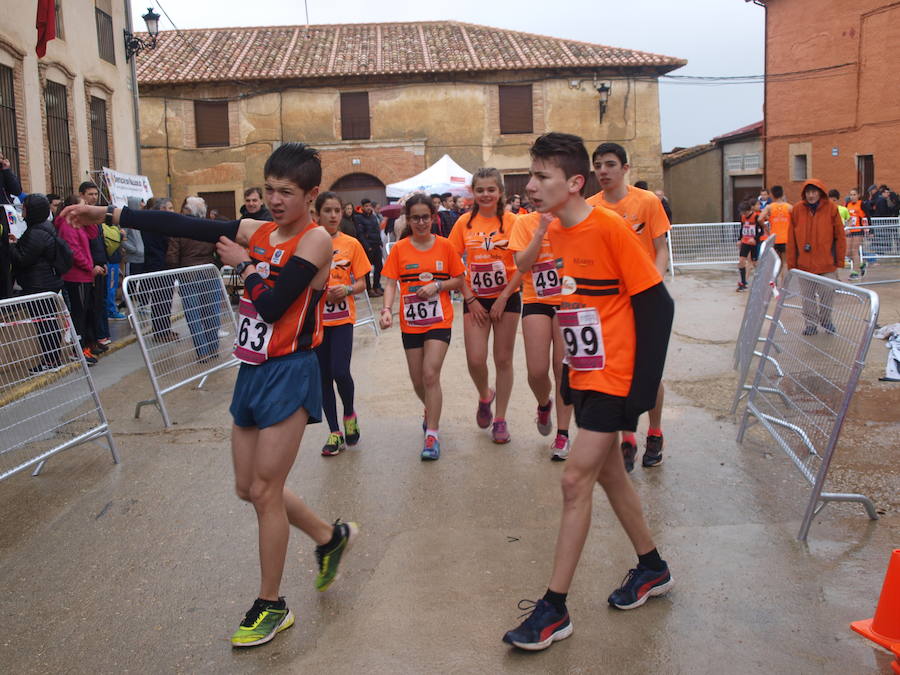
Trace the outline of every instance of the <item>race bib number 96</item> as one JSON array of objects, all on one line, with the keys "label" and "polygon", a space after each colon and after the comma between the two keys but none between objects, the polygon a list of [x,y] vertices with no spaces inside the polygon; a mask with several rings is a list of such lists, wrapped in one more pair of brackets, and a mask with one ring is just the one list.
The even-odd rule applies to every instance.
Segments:
[{"label": "race bib number 96", "polygon": [[349,318],[350,314],[348,299],[345,297],[334,303],[328,302],[324,302],[323,321],[331,321]]},{"label": "race bib number 96", "polygon": [[581,308],[583,309],[559,310],[558,315],[566,350],[565,361],[571,369],[579,371],[600,370],[605,369],[605,352],[599,316],[595,308]]},{"label": "race bib number 96", "polygon": [[239,307],[238,330],[235,342],[234,355],[238,360],[251,365],[260,365],[268,359],[268,347],[274,328],[273,324],[264,321],[258,314],[251,301],[245,298],[241,298]]},{"label": "race bib number 96", "polygon": [[470,268],[470,273],[471,283],[474,293],[478,296],[493,296],[497,295],[504,289],[507,284],[506,270],[502,261],[494,261],[489,263],[471,263]]},{"label": "race bib number 96", "polygon": [[444,318],[443,310],[439,294],[429,299],[423,299],[414,294],[403,295],[403,311],[406,322],[411,326],[427,326],[442,322]]}]

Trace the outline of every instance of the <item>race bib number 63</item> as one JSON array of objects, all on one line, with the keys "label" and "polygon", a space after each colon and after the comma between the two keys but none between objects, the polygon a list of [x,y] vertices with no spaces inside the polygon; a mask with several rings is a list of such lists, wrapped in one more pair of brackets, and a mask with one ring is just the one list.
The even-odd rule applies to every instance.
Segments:
[{"label": "race bib number 63", "polygon": [[235,342],[234,355],[238,360],[251,365],[258,365],[264,363],[268,357],[268,347],[274,328],[272,324],[264,321],[258,314],[251,301],[245,298],[241,298],[239,307],[238,330]]},{"label": "race bib number 63", "polygon": [[605,368],[605,351],[600,320],[596,308],[581,308],[583,309],[559,310],[558,316],[566,348],[566,354],[565,361],[571,369],[580,371],[601,370]]}]

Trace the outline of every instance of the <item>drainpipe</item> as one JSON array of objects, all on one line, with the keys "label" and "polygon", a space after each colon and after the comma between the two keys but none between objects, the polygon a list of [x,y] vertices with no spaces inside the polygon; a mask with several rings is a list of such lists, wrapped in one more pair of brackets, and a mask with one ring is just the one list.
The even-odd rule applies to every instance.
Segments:
[{"label": "drainpipe", "polygon": [[[136,174],[142,174],[141,144],[140,129],[139,104],[138,83],[136,69],[136,54],[130,58],[131,79],[132,83],[131,89],[132,93],[134,136],[136,156]],[[124,5],[126,30],[133,35],[132,14],[130,4],[130,0],[124,0]]]}]

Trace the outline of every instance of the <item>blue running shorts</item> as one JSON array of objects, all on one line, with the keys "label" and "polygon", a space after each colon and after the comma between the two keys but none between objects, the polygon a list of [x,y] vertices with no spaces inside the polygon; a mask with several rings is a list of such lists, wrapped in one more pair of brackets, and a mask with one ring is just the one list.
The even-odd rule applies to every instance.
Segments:
[{"label": "blue running shorts", "polygon": [[271,358],[259,365],[241,364],[234,390],[230,411],[236,426],[266,428],[285,420],[302,406],[309,415],[308,423],[320,423],[322,415],[322,398],[319,365],[315,353],[309,349],[284,356]]}]

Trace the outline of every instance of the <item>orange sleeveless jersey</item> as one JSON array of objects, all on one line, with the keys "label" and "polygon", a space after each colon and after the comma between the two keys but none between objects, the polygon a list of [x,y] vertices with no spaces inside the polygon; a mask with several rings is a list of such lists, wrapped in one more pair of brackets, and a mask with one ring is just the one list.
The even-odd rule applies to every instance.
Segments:
[{"label": "orange sleeveless jersey", "polygon": [[847,233],[854,234],[860,234],[863,230],[862,228],[868,225],[864,210],[862,208],[862,202],[858,200],[856,201],[847,203],[846,208],[850,211],[851,217],[850,227]]},{"label": "orange sleeveless jersey", "polygon": [[[558,306],[561,299],[561,262],[553,255],[547,235],[545,235],[537,259],[529,272],[523,274],[522,290],[522,299],[524,303],[540,303]],[[511,251],[516,252],[525,250],[531,242],[540,220],[541,214],[533,213],[519,216],[513,226],[508,246]]]},{"label": "orange sleeveless jersey", "polygon": [[791,218],[790,211],[790,205],[785,202],[773,202],[768,206],[769,212],[769,217],[770,231],[775,240],[775,244],[787,244],[788,230]]},{"label": "orange sleeveless jersey", "polygon": [[741,226],[740,235],[741,233],[740,243],[751,245],[758,243],[756,240],[757,230],[757,223],[756,218],[757,214],[754,212],[747,216],[741,214]]},{"label": "orange sleeveless jersey", "polygon": [[558,220],[549,225],[548,234],[553,251],[563,260],[563,294],[558,315],[566,347],[570,386],[575,389],[595,391],[617,396],[628,396],[633,376],[636,346],[634,318],[630,297],[663,281],[637,235],[619,215],[604,208],[594,208],[586,219],[573,227],[564,228]]},{"label": "orange sleeveless jersey", "polygon": [[433,281],[445,281],[464,274],[466,270],[459,256],[447,238],[436,236],[431,249],[424,251],[417,249],[410,238],[401,239],[392,248],[381,275],[400,283],[400,315],[401,331],[405,333],[424,333],[433,329],[452,328],[453,309],[449,291],[442,291],[435,297],[426,300],[414,295],[420,287]]},{"label": "orange sleeveless jersey", "polygon": [[613,211],[622,217],[638,236],[642,244],[653,260],[657,259],[653,240],[663,235],[671,229],[671,225],[660,200],[656,195],[649,191],[632,186],[627,186],[628,192],[624,198],[615,203],[606,202],[602,191],[587,199],[589,205],[603,207]]},{"label": "orange sleeveless jersey", "polygon": [[[271,334],[268,338],[266,358],[272,358],[286,355],[299,351],[312,349],[321,343],[323,331],[322,312],[324,300],[322,291],[307,287],[280,318],[271,327]],[[251,236],[248,249],[249,254],[265,284],[269,288],[273,287],[283,267],[293,255],[301,239],[310,229],[318,226],[313,222],[305,230],[289,240],[276,246],[269,244],[270,235],[278,228],[274,221],[263,225]],[[242,301],[251,302],[246,287]]]},{"label": "orange sleeveless jersey", "polygon": [[472,218],[470,214],[463,214],[456,222],[448,238],[458,255],[465,253],[468,270],[468,284],[478,298],[492,298],[497,297],[510,280],[516,268],[512,253],[508,248],[509,239],[517,216],[506,211],[503,217],[501,233],[501,221],[494,215],[487,217],[479,214]]},{"label": "orange sleeveless jersey", "polygon": [[[359,241],[339,231],[332,239],[333,256],[328,284],[330,287],[351,285],[357,280],[365,277],[372,268],[371,264]],[[355,299],[351,293],[335,303],[327,302],[327,293],[323,311],[323,322],[325,326],[336,326],[355,322],[356,318]]]}]

